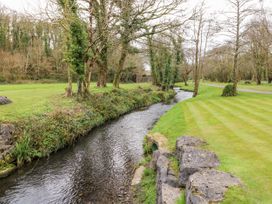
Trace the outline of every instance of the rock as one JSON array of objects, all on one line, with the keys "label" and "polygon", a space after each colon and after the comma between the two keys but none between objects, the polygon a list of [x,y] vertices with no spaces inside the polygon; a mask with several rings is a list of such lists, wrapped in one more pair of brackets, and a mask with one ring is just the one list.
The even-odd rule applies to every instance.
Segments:
[{"label": "rock", "polygon": [[162,152],[169,153],[168,147],[167,146],[168,142],[167,138],[163,135],[159,133],[153,133],[155,134],[151,134],[147,135],[147,143],[152,146],[152,150],[154,151],[159,150]]},{"label": "rock", "polygon": [[164,183],[163,183],[161,187],[161,196],[157,201],[156,203],[159,204],[176,204],[176,203],[180,196],[181,192],[179,188],[176,188]]},{"label": "rock", "polygon": [[0,159],[2,159],[9,153],[13,146],[12,147],[13,140],[12,142],[13,135],[15,131],[15,126],[11,124],[1,124],[0,127]]},{"label": "rock", "polygon": [[179,182],[178,178],[174,175],[172,175],[168,173],[167,178],[167,182],[166,183],[175,188],[179,188]]},{"label": "rock", "polygon": [[167,181],[168,170],[169,162],[168,158],[166,157],[162,154],[160,154],[159,158],[158,158],[156,166],[157,174],[157,180],[158,182],[156,183],[166,183]]},{"label": "rock", "polygon": [[0,96],[0,105],[4,105],[12,103],[12,101],[6,97],[4,96]]},{"label": "rock", "polygon": [[15,131],[15,126],[11,124],[0,124],[0,141],[4,142],[5,145],[11,145],[12,143],[12,138]]},{"label": "rock", "polygon": [[175,204],[180,195],[180,189],[177,187],[179,186],[178,179],[174,176],[173,172],[169,169],[169,160],[165,154],[164,153],[164,152],[157,151],[153,154],[155,158],[157,157],[156,167],[157,173],[156,183],[157,195],[157,204]]},{"label": "rock", "polygon": [[206,151],[208,150],[204,150],[193,148],[186,148],[184,154],[183,152],[182,158],[180,161],[180,176],[179,180],[181,186],[185,186],[190,176],[195,173],[204,169],[208,169],[218,167],[220,163],[218,157],[212,152]]},{"label": "rock", "polygon": [[149,164],[149,168],[156,170],[157,166],[157,162],[159,157],[160,157],[161,154],[159,150],[157,150],[153,152],[151,162]]},{"label": "rock", "polygon": [[186,188],[186,204],[199,204],[218,203],[222,201],[223,201],[225,192],[230,188],[230,187],[242,185],[239,179],[235,177],[230,174],[212,169],[213,170],[204,170],[191,175],[187,183]]},{"label": "rock", "polygon": [[181,158],[183,153],[185,150],[185,148],[194,147],[199,147],[207,144],[206,142],[198,138],[194,137],[187,136],[183,136],[183,137],[178,138],[176,142],[176,153],[178,157],[179,160]]},{"label": "rock", "polygon": [[140,166],[135,172],[133,179],[131,183],[132,186],[139,185],[141,181],[144,174],[145,168],[144,166]]}]

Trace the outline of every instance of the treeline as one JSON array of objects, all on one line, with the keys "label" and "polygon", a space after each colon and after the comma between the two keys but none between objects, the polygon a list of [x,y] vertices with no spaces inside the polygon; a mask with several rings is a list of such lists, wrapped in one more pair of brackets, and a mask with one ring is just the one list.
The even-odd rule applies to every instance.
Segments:
[{"label": "treeline", "polygon": [[[239,80],[254,81],[258,84],[262,84],[262,81],[267,81],[268,83],[272,83],[272,26],[268,19],[257,16],[251,22],[246,25],[246,31],[243,35],[242,41],[243,45],[243,49],[241,50],[239,62]],[[232,68],[233,64],[232,49],[233,49],[229,43],[224,45],[220,46],[213,49],[208,52],[205,63],[205,70],[203,70],[203,78],[211,81],[228,82],[232,81]]]},{"label": "treeline", "polygon": [[[63,19],[48,20],[38,20],[31,16],[20,14],[1,6],[0,11],[0,83],[11,83],[29,80],[43,80],[46,82],[57,82],[55,81],[67,82],[70,73],[71,80],[76,82],[77,78],[76,73],[71,72],[66,59],[67,55],[66,38],[66,29],[63,25]],[[124,65],[125,68],[120,80],[125,82],[150,81],[144,69],[144,60],[142,55],[137,48],[131,47]],[[116,43],[107,49],[108,55],[101,58],[106,60],[104,67],[107,67],[106,77],[103,71],[105,68],[100,69],[97,63],[92,65],[92,80],[97,81],[105,81],[101,84],[105,86],[106,82],[112,82],[114,78],[115,70],[118,63],[116,59],[119,58],[120,46]],[[79,20],[86,26],[84,29],[88,29],[86,24],[83,20]],[[81,50],[85,53],[90,45],[86,45],[86,50]],[[102,74],[105,79],[100,79]],[[97,54],[100,51],[96,50]],[[89,66],[87,64],[83,66]]]},{"label": "treeline", "polygon": [[[172,88],[177,81],[184,81],[186,85],[189,79],[193,79],[195,87],[194,96],[198,96],[198,88],[201,79],[233,83],[233,95],[237,95],[237,85],[240,80],[255,80],[259,85],[264,80],[272,82],[272,28],[270,20],[271,15],[264,6],[264,1],[260,1],[257,6],[254,0],[226,0],[229,6],[227,11],[219,16],[209,11],[204,0],[192,8],[186,9],[184,0],[87,0],[49,0],[52,10],[47,12],[48,20],[35,20],[31,17],[24,16],[2,9],[0,13],[0,54],[2,59],[0,63],[0,81],[14,81],[22,79],[38,80],[43,79],[52,79],[68,81],[67,96],[73,95],[72,82],[78,82],[77,94],[83,96],[89,95],[89,87],[92,80],[97,81],[97,87],[106,87],[108,82],[112,82],[115,88],[119,88],[120,82],[135,82],[152,80],[153,84],[164,90]],[[229,37],[218,45],[213,44],[216,39],[220,39],[220,35]],[[146,68],[150,67],[150,71]]]},{"label": "treeline", "polygon": [[[154,71],[155,67],[152,64],[152,76],[155,84],[160,86],[165,90],[172,86],[175,80],[172,72],[174,65],[172,62],[172,52],[168,46],[163,46],[158,49],[153,49],[151,36],[163,33],[178,24],[173,21],[166,18],[176,12],[183,0],[171,0],[167,2],[163,0],[144,0],[140,1],[130,0],[102,0],[98,1],[86,0],[79,1],[75,0],[57,0],[51,2],[57,6],[60,17],[61,24],[64,29],[65,49],[65,61],[68,67],[68,77],[69,81],[67,91],[68,96],[72,94],[72,86],[71,73],[75,74],[78,83],[77,92],[78,95],[85,96],[89,94],[89,88],[91,79],[94,69],[97,69],[97,85],[104,88],[107,84],[110,71],[109,67],[115,65],[114,70],[113,85],[118,89],[122,79],[128,70],[132,71],[136,66],[128,60],[133,56],[139,56],[139,54],[144,53],[145,46],[136,46],[142,43],[145,44],[149,43],[149,47],[155,55],[160,57],[154,61],[162,61],[156,67],[156,76]],[[89,18],[82,18],[82,13]]]},{"label": "treeline", "polygon": [[47,79],[66,80],[66,71],[63,64],[63,54],[62,50],[63,46],[61,40],[63,36],[61,30],[57,24],[47,22],[42,20],[36,21],[30,18],[1,7],[0,12],[0,82],[9,82],[26,79],[31,80]]}]

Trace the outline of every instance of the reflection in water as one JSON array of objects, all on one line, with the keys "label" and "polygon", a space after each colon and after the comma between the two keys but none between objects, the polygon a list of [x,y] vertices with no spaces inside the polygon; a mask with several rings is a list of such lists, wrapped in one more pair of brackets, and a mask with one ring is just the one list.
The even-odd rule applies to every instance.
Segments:
[{"label": "reflection in water", "polygon": [[[129,193],[130,184],[134,168],[141,158],[143,153],[143,138],[158,118],[164,113],[171,108],[171,105],[156,104],[143,111],[139,111],[128,114],[115,121],[107,124],[90,132],[89,136],[82,138],[75,146],[59,152],[51,156],[47,159],[43,159],[34,163],[29,166],[22,169],[13,175],[0,181],[0,203],[40,204],[47,203],[130,203],[131,199]],[[192,97],[192,93],[179,92],[176,98],[179,101]]]}]

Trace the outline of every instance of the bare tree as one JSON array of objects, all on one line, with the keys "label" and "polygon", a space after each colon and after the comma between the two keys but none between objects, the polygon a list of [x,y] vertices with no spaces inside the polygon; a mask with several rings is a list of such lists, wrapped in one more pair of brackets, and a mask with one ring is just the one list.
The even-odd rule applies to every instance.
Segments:
[{"label": "bare tree", "polygon": [[115,0],[116,10],[116,17],[119,18],[119,22],[117,24],[118,35],[120,36],[121,52],[113,83],[115,87],[119,87],[120,80],[124,67],[125,62],[129,49],[131,42],[143,37],[145,37],[154,33],[150,32],[146,32],[146,27],[153,26],[157,27],[155,33],[160,33],[167,30],[173,26],[166,17],[176,12],[176,10],[183,1],[184,0],[170,0],[168,3],[163,0],[143,0],[139,1],[133,0]]},{"label": "bare tree", "polygon": [[270,39],[270,35],[268,31],[269,29],[265,20],[261,18],[256,18],[248,25],[251,29],[247,32],[247,36],[250,46],[250,51],[252,56],[254,69],[255,71],[255,76],[257,85],[261,85],[262,81],[264,75],[267,74],[268,66],[269,49],[271,44]]},{"label": "bare tree", "polygon": [[199,91],[200,71],[200,67],[202,48],[202,43],[201,41],[203,28],[205,23],[204,15],[205,11],[205,1],[203,1],[199,7],[194,9],[194,38],[193,40],[195,44],[195,48],[194,65],[194,92],[193,96],[195,97],[197,96]]},{"label": "bare tree", "polygon": [[241,48],[243,45],[241,41],[242,36],[244,35],[246,19],[251,15],[252,15],[254,11],[252,8],[252,1],[254,0],[228,0],[228,1],[231,6],[231,11],[229,12],[231,15],[228,20],[228,31],[231,36],[234,37],[234,41],[233,62],[233,74],[232,78],[233,84],[233,95],[237,95],[237,86],[239,81],[238,68],[238,60],[240,53]]}]

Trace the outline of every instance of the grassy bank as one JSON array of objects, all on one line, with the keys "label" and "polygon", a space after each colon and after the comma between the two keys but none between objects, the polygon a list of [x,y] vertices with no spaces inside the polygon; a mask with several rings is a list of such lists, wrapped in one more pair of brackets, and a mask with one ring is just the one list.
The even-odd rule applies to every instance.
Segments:
[{"label": "grassy bank", "polygon": [[[198,97],[178,104],[161,118],[152,131],[161,133],[168,137],[168,142],[169,148],[174,149],[177,137],[184,135],[189,135],[204,138],[209,144],[208,148],[216,153],[220,157],[221,163],[220,169],[231,173],[240,178],[244,184],[244,188],[231,190],[228,194],[225,203],[242,203],[246,204],[253,203],[258,203],[267,204],[272,203],[271,191],[272,187],[272,152],[271,148],[272,142],[272,121],[271,117],[272,101],[272,96],[259,94],[245,93],[240,93],[239,96],[227,98],[221,97],[222,90],[217,88],[202,86]],[[192,89],[191,85],[186,89]]]},{"label": "grassy bank", "polygon": [[[138,108],[148,106],[155,103],[166,100],[174,96],[174,92],[163,92],[148,88],[136,88],[136,85],[132,86],[127,85],[126,89],[122,89],[118,90],[109,88],[106,90],[95,93],[89,99],[79,103],[76,99],[64,99],[64,100],[69,100],[69,105],[63,106],[53,106],[54,110],[33,114],[28,117],[20,117],[17,119],[11,118],[12,123],[16,125],[16,133],[15,135],[16,145],[10,157],[6,158],[6,162],[0,162],[0,169],[3,169],[9,163],[13,163],[21,166],[24,162],[28,162],[36,158],[40,158],[48,155],[72,143],[80,136],[84,134],[91,129],[104,123],[109,120],[117,118],[122,115]],[[65,102],[61,101],[57,104],[65,104]],[[4,106],[5,108],[9,106]]]},{"label": "grassy bank", "polygon": [[[73,99],[65,98],[64,94],[67,84],[60,84],[27,84],[5,85],[0,85],[0,96],[6,96],[11,99],[13,103],[7,106],[1,106],[0,111],[0,121],[15,121],[22,118],[31,116],[37,114],[41,114],[50,112],[57,108],[68,107],[73,107],[75,104]],[[107,88],[97,88],[95,83],[92,83],[90,89],[92,93],[100,93],[107,92],[113,90],[112,84],[108,84]],[[140,86],[144,88],[149,88],[152,86],[147,83],[142,83],[140,84],[122,84],[121,88],[126,90],[130,90],[138,88]],[[74,90],[76,90],[76,84],[74,84]]]}]

